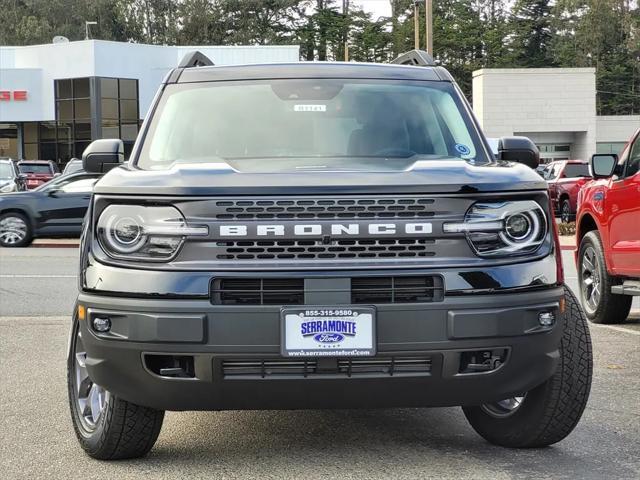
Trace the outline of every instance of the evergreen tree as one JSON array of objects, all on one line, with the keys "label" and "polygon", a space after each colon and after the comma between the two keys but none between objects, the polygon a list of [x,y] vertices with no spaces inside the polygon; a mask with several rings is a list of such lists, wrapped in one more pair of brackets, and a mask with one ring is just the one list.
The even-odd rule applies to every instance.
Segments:
[{"label": "evergreen tree", "polygon": [[551,22],[551,11],[550,0],[516,0],[512,10],[510,40],[512,66],[537,67],[548,67],[553,66],[552,58],[549,51],[550,42],[552,37]]}]

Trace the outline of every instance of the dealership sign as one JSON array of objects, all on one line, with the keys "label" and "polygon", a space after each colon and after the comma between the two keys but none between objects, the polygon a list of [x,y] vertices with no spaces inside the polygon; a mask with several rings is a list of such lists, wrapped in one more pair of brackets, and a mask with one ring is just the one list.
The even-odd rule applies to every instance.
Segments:
[{"label": "dealership sign", "polygon": [[27,90],[0,90],[0,102],[5,101],[27,101]]}]

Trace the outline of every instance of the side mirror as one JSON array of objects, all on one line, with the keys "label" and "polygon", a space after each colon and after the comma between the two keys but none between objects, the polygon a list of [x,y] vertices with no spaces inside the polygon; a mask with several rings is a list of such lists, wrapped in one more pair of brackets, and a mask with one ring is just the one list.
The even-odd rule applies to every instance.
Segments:
[{"label": "side mirror", "polygon": [[18,175],[18,178],[21,180],[26,180],[28,177],[29,176],[23,173],[22,173]]},{"label": "side mirror", "polygon": [[591,157],[590,168],[590,173],[594,179],[601,178],[608,178],[612,176],[618,161],[618,156],[615,154],[595,154]]},{"label": "side mirror", "polygon": [[57,173],[54,173],[53,177],[55,178],[60,176],[62,174],[59,172],[55,172]]},{"label": "side mirror", "polygon": [[93,173],[104,173],[115,167],[121,165],[124,161],[124,146],[122,140],[116,139],[100,139],[92,142],[83,152],[82,157],[83,168],[86,172]]},{"label": "side mirror", "polygon": [[540,160],[540,154],[538,149],[534,143],[527,137],[501,137],[498,142],[498,152],[497,159],[502,160],[521,163],[535,169],[539,166]]}]

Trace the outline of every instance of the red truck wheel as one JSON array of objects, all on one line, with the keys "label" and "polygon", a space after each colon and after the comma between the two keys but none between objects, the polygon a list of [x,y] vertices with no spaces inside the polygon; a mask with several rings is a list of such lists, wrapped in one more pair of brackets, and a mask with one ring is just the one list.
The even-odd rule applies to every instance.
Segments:
[{"label": "red truck wheel", "polygon": [[578,278],[582,302],[587,318],[594,323],[605,324],[623,323],[628,316],[630,311],[632,300],[632,296],[612,294],[610,289],[615,283],[615,277],[610,276],[607,271],[603,248],[599,233],[595,231],[590,231],[583,238],[580,244],[578,262]]}]

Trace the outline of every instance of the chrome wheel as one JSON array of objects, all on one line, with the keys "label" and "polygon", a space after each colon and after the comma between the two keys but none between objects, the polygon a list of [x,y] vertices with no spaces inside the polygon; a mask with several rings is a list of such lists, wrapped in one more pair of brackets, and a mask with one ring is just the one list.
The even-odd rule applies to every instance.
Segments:
[{"label": "chrome wheel", "polygon": [[23,218],[16,216],[6,216],[0,220],[0,243],[7,245],[13,245],[21,242],[26,238],[27,232],[27,225]]},{"label": "chrome wheel", "polygon": [[588,246],[584,251],[581,262],[580,275],[581,291],[585,308],[590,314],[597,310],[602,294],[602,272],[597,260],[595,250],[592,246]]},{"label": "chrome wheel", "polygon": [[527,394],[502,400],[494,403],[487,404],[483,404],[482,408],[485,412],[494,417],[501,418],[507,417],[512,415],[521,407]]},{"label": "chrome wheel", "polygon": [[109,397],[109,392],[92,381],[89,376],[86,367],[86,359],[87,355],[84,349],[81,333],[77,332],[74,354],[75,360],[73,364],[74,368],[74,391],[79,417],[84,428],[89,431],[94,430],[103,413]]},{"label": "chrome wheel", "polygon": [[569,202],[565,201],[562,205],[561,214],[561,221],[564,223],[569,223],[571,219],[571,212]]}]

